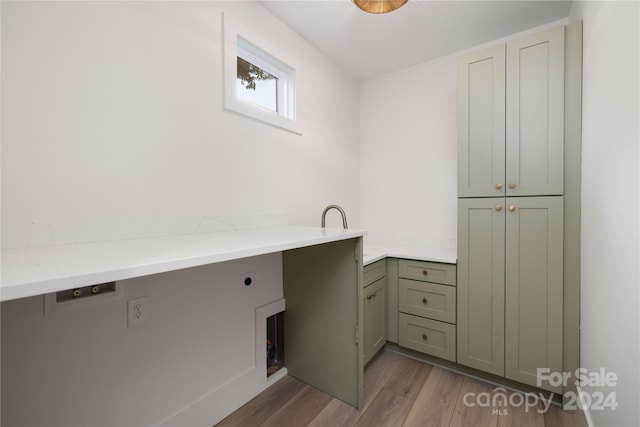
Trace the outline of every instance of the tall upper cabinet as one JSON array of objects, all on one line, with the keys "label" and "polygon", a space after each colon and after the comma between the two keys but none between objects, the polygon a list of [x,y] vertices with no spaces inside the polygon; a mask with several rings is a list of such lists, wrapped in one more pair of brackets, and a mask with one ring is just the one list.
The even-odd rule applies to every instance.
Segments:
[{"label": "tall upper cabinet", "polygon": [[563,195],[564,85],[564,26],[461,57],[458,64],[458,197],[479,197],[557,195]]},{"label": "tall upper cabinet", "polygon": [[556,28],[461,57],[458,63],[458,308],[457,363],[555,392],[561,392],[563,388],[538,381],[538,368],[547,368],[552,372],[563,372],[564,225],[565,129],[565,26]]}]

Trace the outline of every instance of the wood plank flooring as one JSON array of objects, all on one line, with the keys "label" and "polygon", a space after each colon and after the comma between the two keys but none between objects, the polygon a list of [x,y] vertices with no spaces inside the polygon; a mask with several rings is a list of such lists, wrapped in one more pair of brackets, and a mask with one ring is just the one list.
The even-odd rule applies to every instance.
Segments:
[{"label": "wood plank flooring", "polygon": [[[220,422],[216,427],[259,426],[300,427],[306,426],[321,427],[352,426],[357,427],[416,427],[437,426],[459,427],[464,426],[487,427],[584,427],[578,414],[565,413],[557,406],[551,405],[545,413],[542,402],[528,408],[523,403],[524,396],[518,393],[498,390],[495,386],[387,351],[382,351],[366,369],[364,381],[364,405],[361,411],[289,376],[281,380]],[[495,405],[490,404],[497,393],[506,396],[506,405],[497,400]]]}]

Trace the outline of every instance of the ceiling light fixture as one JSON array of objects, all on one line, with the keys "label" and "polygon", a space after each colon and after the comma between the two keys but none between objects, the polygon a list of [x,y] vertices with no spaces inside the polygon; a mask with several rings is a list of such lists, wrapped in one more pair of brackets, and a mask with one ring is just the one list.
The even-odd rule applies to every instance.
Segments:
[{"label": "ceiling light fixture", "polygon": [[381,14],[391,12],[399,8],[405,4],[409,0],[351,0],[355,5],[362,10],[368,13],[377,14]]}]

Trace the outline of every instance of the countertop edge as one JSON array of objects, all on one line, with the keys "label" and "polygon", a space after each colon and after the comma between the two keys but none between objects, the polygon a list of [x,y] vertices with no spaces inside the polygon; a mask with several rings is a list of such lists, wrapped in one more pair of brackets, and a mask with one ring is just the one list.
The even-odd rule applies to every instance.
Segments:
[{"label": "countertop edge", "polygon": [[365,230],[288,226],[270,228],[220,232],[100,242],[92,242],[67,245],[2,250],[2,282],[0,286],[0,302],[48,293],[88,285],[128,279],[154,274],[272,253],[366,236]]},{"label": "countertop edge", "polygon": [[425,247],[392,244],[376,243],[369,244],[365,241],[364,247],[363,264],[365,266],[385,258],[411,259],[416,260],[452,264],[457,264],[457,249],[453,248]]}]

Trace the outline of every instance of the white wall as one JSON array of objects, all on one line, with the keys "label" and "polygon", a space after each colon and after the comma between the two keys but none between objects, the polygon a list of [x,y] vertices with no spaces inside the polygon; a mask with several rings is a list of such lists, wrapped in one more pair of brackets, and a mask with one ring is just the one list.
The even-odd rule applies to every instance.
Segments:
[{"label": "white wall", "polygon": [[360,157],[361,173],[361,226],[369,231],[366,240],[424,246],[456,247],[457,231],[457,58],[462,54],[567,23],[561,20],[450,55],[362,82],[360,86],[359,116],[361,145]]},{"label": "white wall", "polygon": [[361,225],[369,231],[367,240],[417,245],[455,247],[457,217],[456,126],[456,60],[452,55],[363,82],[360,89],[361,189]]},{"label": "white wall", "polygon": [[[359,149],[357,119],[358,95],[355,81],[255,2],[1,2],[2,78],[2,248],[204,231],[279,222],[284,211],[293,225],[319,225],[323,207],[337,202],[347,210],[351,227],[359,226]],[[208,421],[259,390],[254,375],[254,308],[282,297],[282,261],[278,254],[126,281],[124,299],[90,308],[43,317],[42,296],[2,303],[2,425],[149,425],[166,421],[202,397],[212,398],[198,412]],[[297,60],[299,82],[298,115],[302,137],[224,110],[222,94],[222,11],[264,36]],[[126,300],[144,294],[150,299],[151,321],[137,328],[126,329]],[[261,284],[256,294],[237,294],[240,273],[255,270]],[[338,216],[330,215],[328,225],[342,227]],[[230,393],[223,385],[241,384]]]},{"label": "white wall", "polygon": [[[195,231],[206,219],[260,213],[287,212],[293,225],[319,225],[321,210],[329,203],[340,203],[347,211],[352,229],[358,226],[359,212],[357,90],[355,81],[261,6],[253,2],[2,2],[2,233],[3,248]],[[299,81],[298,116],[303,132],[302,137],[222,109],[222,10],[284,50],[297,61]],[[329,225],[341,225],[332,214]]]},{"label": "white wall", "polygon": [[[257,348],[255,308],[282,299],[282,255],[277,253],[117,282],[124,290],[124,299],[44,316],[41,295],[2,303],[2,425],[97,426],[132,426],[155,425],[179,415],[184,421],[172,425],[212,425],[266,386],[266,367],[259,371],[258,356],[266,357],[266,348]],[[127,328],[127,300],[147,295],[148,322]],[[203,420],[198,420],[199,407],[192,408],[201,398],[209,404]],[[245,288],[242,279],[245,272],[253,272],[255,283],[252,288]]]},{"label": "white wall", "polygon": [[636,426],[640,424],[640,369],[639,335],[640,331],[639,218],[639,77],[639,36],[640,8],[638,2],[583,1],[574,3],[571,12],[571,20],[583,20],[583,117],[581,287],[581,366],[596,373],[601,367],[618,375],[618,385],[610,388],[585,387],[585,392],[615,392],[619,405],[616,411],[591,409],[590,414],[595,426]]}]

